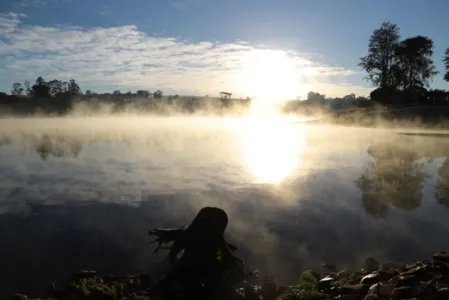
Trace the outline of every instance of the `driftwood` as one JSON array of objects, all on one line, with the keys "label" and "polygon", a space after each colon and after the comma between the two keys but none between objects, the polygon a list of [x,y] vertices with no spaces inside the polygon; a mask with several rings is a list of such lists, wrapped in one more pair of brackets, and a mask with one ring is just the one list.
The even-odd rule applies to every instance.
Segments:
[{"label": "driftwood", "polygon": [[167,293],[172,287],[181,284],[185,300],[193,297],[197,299],[219,299],[223,297],[228,297],[233,290],[233,286],[245,276],[243,269],[243,262],[234,255],[235,246],[225,241],[223,234],[228,222],[227,214],[221,209],[214,207],[204,207],[199,212],[191,224],[175,229],[151,229],[148,234],[156,237],[157,248],[153,252],[163,249],[169,250],[168,257],[173,266],[172,270],[163,278],[154,284],[150,291],[161,293]]}]

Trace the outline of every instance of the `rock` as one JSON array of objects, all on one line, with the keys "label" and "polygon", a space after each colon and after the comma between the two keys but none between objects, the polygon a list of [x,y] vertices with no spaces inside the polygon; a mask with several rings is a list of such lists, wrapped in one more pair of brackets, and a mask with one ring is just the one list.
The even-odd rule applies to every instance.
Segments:
[{"label": "rock", "polygon": [[334,298],[337,300],[359,300],[364,299],[359,295],[341,295]]},{"label": "rock", "polygon": [[381,297],[389,298],[391,295],[395,287],[393,286],[395,285],[378,283],[376,284],[371,286],[370,290],[369,288],[368,294],[373,295],[375,295]]},{"label": "rock", "polygon": [[397,278],[396,286],[399,287],[406,287],[415,286],[419,284],[420,282],[415,276],[411,275],[405,275],[407,276],[402,275]]},{"label": "rock", "polygon": [[335,265],[331,264],[322,264],[322,267],[326,270],[333,273],[337,273],[338,271],[337,267]]},{"label": "rock", "polygon": [[28,299],[26,295],[19,294],[15,294],[12,298],[12,300],[26,300]]},{"label": "rock", "polygon": [[399,275],[399,273],[397,270],[393,269],[384,269],[377,272],[377,273],[379,277],[380,281],[387,281]]},{"label": "rock", "polygon": [[449,253],[443,252],[441,252],[434,255],[433,256],[433,261],[436,262],[440,262],[449,263]]},{"label": "rock", "polygon": [[87,278],[91,278],[96,276],[97,273],[95,271],[91,270],[81,270],[73,275],[73,279],[76,280]]},{"label": "rock", "polygon": [[375,295],[368,295],[363,299],[366,300],[379,300],[379,297]]},{"label": "rock", "polygon": [[427,299],[432,293],[432,289],[424,285],[419,285],[421,286],[416,287],[414,292],[414,296],[419,299]]},{"label": "rock", "polygon": [[379,282],[379,278],[377,274],[373,273],[365,276],[361,279],[360,283],[365,284],[371,285]]},{"label": "rock", "polygon": [[400,274],[400,275],[404,276],[408,276],[410,275],[415,277],[420,280],[424,280],[428,279],[428,274],[429,274],[425,266],[417,266],[407,271]]},{"label": "rock", "polygon": [[329,276],[327,276],[318,281],[318,286],[319,290],[325,290],[330,288],[332,284],[335,280],[335,279]]},{"label": "rock", "polygon": [[337,278],[346,278],[351,276],[352,274],[352,272],[345,268],[346,269],[344,269],[337,273]]},{"label": "rock", "polygon": [[436,299],[438,300],[449,299],[449,288],[447,287],[443,288],[442,288],[437,291],[436,295]]},{"label": "rock", "polygon": [[372,272],[379,269],[379,264],[374,258],[370,257],[368,257],[367,259],[366,257],[364,264],[365,264],[365,268],[368,272]]},{"label": "rock", "polygon": [[393,290],[393,293],[392,298],[395,299],[408,299],[413,298],[414,293],[414,289],[410,287],[398,287]]},{"label": "rock", "polygon": [[344,285],[338,288],[339,293],[343,295],[364,294],[365,294],[369,291],[368,290],[369,287],[363,284],[357,284],[355,285]]},{"label": "rock", "polygon": [[384,270],[402,270],[403,266],[402,264],[392,262],[388,262],[388,263],[381,264],[381,266],[380,268]]},{"label": "rock", "polygon": [[439,261],[435,261],[433,264],[434,269],[439,272],[443,273],[447,273],[449,270],[449,263],[447,263]]}]

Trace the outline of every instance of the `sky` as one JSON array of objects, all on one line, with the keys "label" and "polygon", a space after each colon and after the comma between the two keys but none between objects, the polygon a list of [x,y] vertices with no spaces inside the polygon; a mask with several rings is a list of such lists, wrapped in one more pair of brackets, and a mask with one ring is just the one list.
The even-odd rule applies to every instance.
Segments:
[{"label": "sky", "polygon": [[374,87],[364,79],[366,74],[358,67],[359,58],[366,55],[370,34],[386,20],[399,25],[402,39],[417,35],[429,36],[434,42],[434,60],[439,73],[430,84],[432,88],[449,88],[449,83],[442,80],[444,51],[449,45],[449,17],[449,0],[430,0],[425,4],[422,0],[371,1],[347,0],[95,0],[1,0],[0,5],[0,91],[10,92],[13,82],[35,81],[39,75],[47,80],[58,79],[64,80],[75,79],[84,91],[88,89],[98,93],[116,90],[124,92],[142,89],[153,91],[160,89],[166,94],[218,95],[220,91],[228,91],[239,97],[267,95],[288,98],[303,97],[311,90],[332,97],[350,94],[367,95]]}]

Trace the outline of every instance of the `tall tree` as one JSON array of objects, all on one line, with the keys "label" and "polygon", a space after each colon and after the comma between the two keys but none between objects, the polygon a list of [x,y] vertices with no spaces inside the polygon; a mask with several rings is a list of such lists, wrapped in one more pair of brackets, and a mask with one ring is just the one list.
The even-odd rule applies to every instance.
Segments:
[{"label": "tall tree", "polygon": [[392,86],[391,73],[391,68],[393,64],[395,55],[395,50],[399,42],[400,37],[399,32],[399,28],[397,25],[390,22],[383,22],[379,29],[374,30],[370,38],[368,48],[368,55],[362,57],[359,66],[368,73],[367,79],[368,79],[372,82],[374,86],[378,86],[382,88]]},{"label": "tall tree", "polygon": [[48,83],[49,88],[49,92],[51,96],[55,96],[60,93],[62,93],[62,81],[55,79],[49,82]]},{"label": "tall tree", "polygon": [[79,85],[78,85],[74,79],[70,79],[68,84],[67,91],[74,95],[80,95],[81,93],[81,89]]},{"label": "tall tree", "polygon": [[47,83],[42,77],[38,77],[36,80],[36,82],[32,87],[32,92],[34,96],[39,97],[46,97],[50,96],[50,91],[49,87]]},{"label": "tall tree", "polygon": [[121,91],[119,90],[114,90],[113,93],[113,95],[121,95]]},{"label": "tall tree", "polygon": [[433,54],[433,42],[430,38],[422,36],[415,36],[401,41],[397,47],[395,53],[395,61],[396,83],[405,90],[405,89],[409,89],[423,87],[429,85],[429,81],[433,76],[437,74],[433,61],[431,57]]},{"label": "tall tree", "polygon": [[11,95],[17,96],[21,96],[22,95],[24,90],[21,83],[15,83],[14,82],[13,87],[11,91]]},{"label": "tall tree", "polygon": [[445,66],[445,70],[444,79],[445,80],[449,82],[449,46],[445,51],[445,57],[444,55],[443,61]]}]

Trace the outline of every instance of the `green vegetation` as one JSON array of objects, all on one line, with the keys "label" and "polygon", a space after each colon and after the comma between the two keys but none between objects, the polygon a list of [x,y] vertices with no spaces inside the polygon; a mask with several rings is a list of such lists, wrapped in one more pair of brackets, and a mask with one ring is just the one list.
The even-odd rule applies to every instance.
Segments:
[{"label": "green vegetation", "polygon": [[276,300],[291,300],[296,299],[300,300],[305,299],[309,299],[315,297],[323,296],[323,294],[319,292],[317,279],[317,275],[312,271],[309,270],[302,273],[300,278],[300,282],[299,286],[293,287],[288,289],[281,295]]}]

